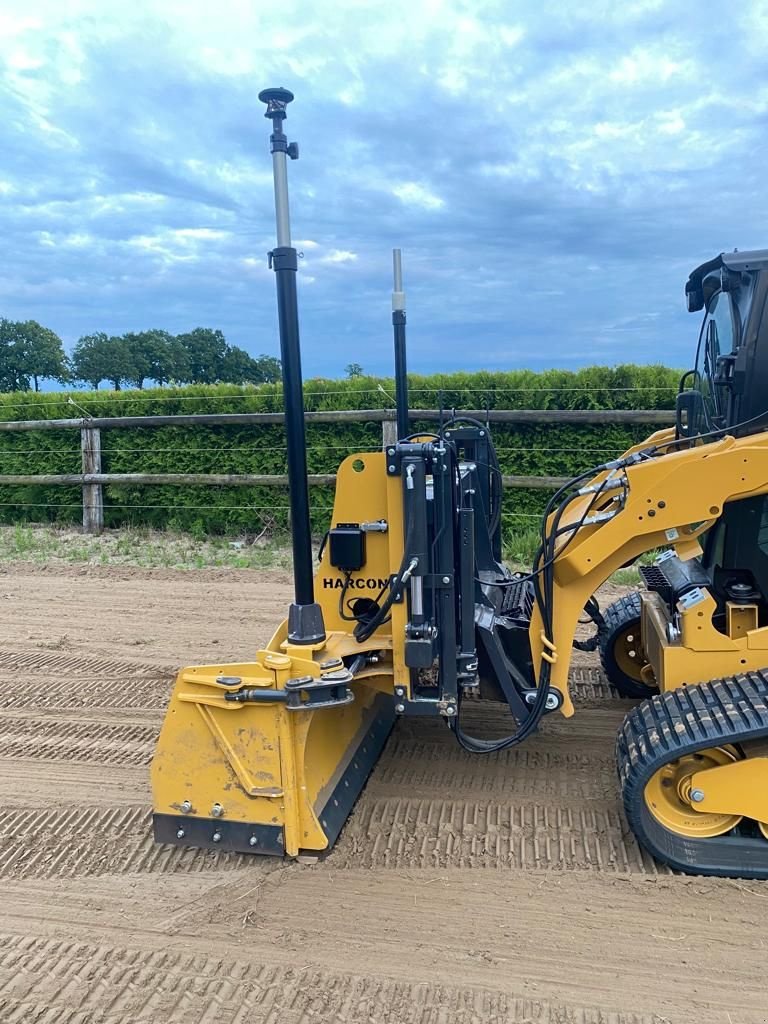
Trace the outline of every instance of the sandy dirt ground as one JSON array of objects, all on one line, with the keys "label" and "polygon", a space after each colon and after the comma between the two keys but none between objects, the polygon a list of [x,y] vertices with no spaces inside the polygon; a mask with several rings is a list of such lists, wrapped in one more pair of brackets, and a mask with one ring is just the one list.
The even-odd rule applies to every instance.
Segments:
[{"label": "sandy dirt ground", "polygon": [[[572,675],[578,715],[572,720],[550,719],[524,747],[480,759],[460,751],[440,722],[401,721],[333,852],[313,865],[155,846],[151,840],[148,767],[174,669],[183,664],[247,658],[268,636],[290,597],[290,583],[282,573],[58,568],[50,570],[20,565],[0,570],[0,1022],[26,1024],[322,1024],[756,1024],[768,1020],[765,974],[768,885],[676,876],[640,852],[620,815],[613,763],[614,734],[628,706],[612,694],[589,657],[582,657]],[[476,729],[490,727],[501,713],[493,704],[472,708]]]}]

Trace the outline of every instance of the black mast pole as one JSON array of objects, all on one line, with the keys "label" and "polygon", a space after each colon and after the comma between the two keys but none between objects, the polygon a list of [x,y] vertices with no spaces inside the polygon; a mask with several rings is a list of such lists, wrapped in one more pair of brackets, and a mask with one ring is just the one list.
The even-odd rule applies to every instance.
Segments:
[{"label": "black mast pole", "polygon": [[276,282],[283,385],[290,503],[295,601],[289,608],[288,640],[296,645],[322,642],[325,638],[322,610],[314,600],[311,537],[302,380],[296,284],[297,251],[291,244],[287,173],[287,157],[298,159],[298,144],[288,142],[282,129],[287,105],[294,97],[288,89],[272,88],[259,92],[259,99],[268,105],[264,116],[272,120],[271,148],[273,166],[277,238],[277,245],[269,254],[269,263],[275,273]]},{"label": "black mast pole", "polygon": [[393,249],[394,288],[392,295],[392,316],[395,356],[395,385],[397,425],[397,438],[401,440],[410,434],[406,353],[406,326],[405,295],[402,284],[402,270],[401,249]]}]

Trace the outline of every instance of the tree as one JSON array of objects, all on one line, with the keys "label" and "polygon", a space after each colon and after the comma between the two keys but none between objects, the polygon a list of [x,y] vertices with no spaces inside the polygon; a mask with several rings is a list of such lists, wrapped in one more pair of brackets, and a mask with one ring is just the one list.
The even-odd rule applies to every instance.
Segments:
[{"label": "tree", "polygon": [[255,361],[258,367],[260,382],[267,383],[278,383],[282,378],[282,369],[280,360],[275,357],[263,354],[257,357]]},{"label": "tree", "polygon": [[99,387],[100,382],[107,377],[109,357],[106,348],[109,338],[104,332],[97,332],[79,338],[74,347],[71,359],[72,370],[74,377],[78,380],[88,384],[96,391]]},{"label": "tree", "polygon": [[258,368],[256,361],[244,350],[236,346],[228,346],[221,363],[220,374],[220,381],[239,384],[257,382]]},{"label": "tree", "polygon": [[26,377],[31,377],[34,382],[34,390],[38,393],[40,379],[54,379],[64,383],[70,377],[61,340],[53,331],[32,320],[16,324],[18,333],[17,350],[19,357],[19,370]]},{"label": "tree", "polygon": [[153,357],[153,337],[156,332],[149,331],[136,333],[128,332],[120,338],[111,339],[119,342],[123,348],[121,356],[123,368],[129,375],[129,382],[139,389],[143,389],[144,381],[151,376]]},{"label": "tree", "polygon": [[155,335],[151,363],[151,378],[161,386],[172,381],[183,382],[188,381],[190,376],[190,363],[188,355],[184,347],[177,338],[164,331],[158,331],[149,332]]},{"label": "tree", "polygon": [[121,390],[123,384],[135,382],[139,376],[139,371],[134,360],[134,353],[124,336],[110,336],[106,342],[105,348],[106,358],[106,379],[110,381],[114,390]]},{"label": "tree", "polygon": [[122,337],[126,346],[132,375],[131,380],[137,388],[142,389],[146,379],[154,380],[161,386],[172,380],[184,381],[189,376],[189,359],[182,344],[165,330],[154,329],[147,331],[127,334]]},{"label": "tree", "polygon": [[24,334],[21,323],[0,318],[0,390],[7,391],[30,390],[30,378],[22,372],[24,345]]},{"label": "tree", "polygon": [[131,354],[123,338],[118,336],[109,337],[104,331],[80,337],[74,348],[71,361],[73,376],[97,389],[102,380],[108,380],[115,390],[120,390],[123,383],[136,378],[135,369],[132,363]]},{"label": "tree", "polygon": [[344,371],[349,379],[357,378],[364,376],[364,368],[358,363],[353,362],[346,366]]},{"label": "tree", "polygon": [[225,382],[258,384],[279,381],[281,376],[281,363],[276,358],[264,355],[254,358],[237,346],[228,346],[222,363],[220,379]]},{"label": "tree", "polygon": [[188,361],[188,381],[194,383],[212,384],[220,380],[228,347],[226,340],[222,332],[216,329],[198,327],[187,333],[178,335],[176,340],[182,347]]}]

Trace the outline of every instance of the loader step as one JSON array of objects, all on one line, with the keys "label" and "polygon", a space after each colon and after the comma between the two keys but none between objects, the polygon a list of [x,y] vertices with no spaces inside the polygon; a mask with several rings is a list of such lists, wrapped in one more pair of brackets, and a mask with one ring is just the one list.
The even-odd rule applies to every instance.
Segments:
[{"label": "loader step", "polygon": [[649,780],[666,765],[686,755],[709,748],[736,745],[768,737],[768,671],[760,671],[676,689],[644,701],[627,714],[617,738],[617,764],[625,811],[630,827],[642,845],[658,859],[681,871],[694,874],[762,879],[768,877],[768,840],[747,820],[725,835],[708,838],[695,838],[671,831],[656,819],[647,806],[645,792]]}]

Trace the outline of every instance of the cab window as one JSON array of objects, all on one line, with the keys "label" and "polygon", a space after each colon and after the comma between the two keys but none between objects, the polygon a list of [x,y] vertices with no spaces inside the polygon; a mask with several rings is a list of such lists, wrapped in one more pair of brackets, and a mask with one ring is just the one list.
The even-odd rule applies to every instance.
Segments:
[{"label": "cab window", "polygon": [[717,360],[720,355],[729,354],[735,350],[737,339],[737,319],[738,313],[734,310],[730,294],[718,290],[710,298],[701,332],[696,364],[697,378],[701,391],[708,420],[713,424],[725,413],[725,409],[721,408],[722,396],[719,389],[714,387],[714,380],[717,369]]}]

